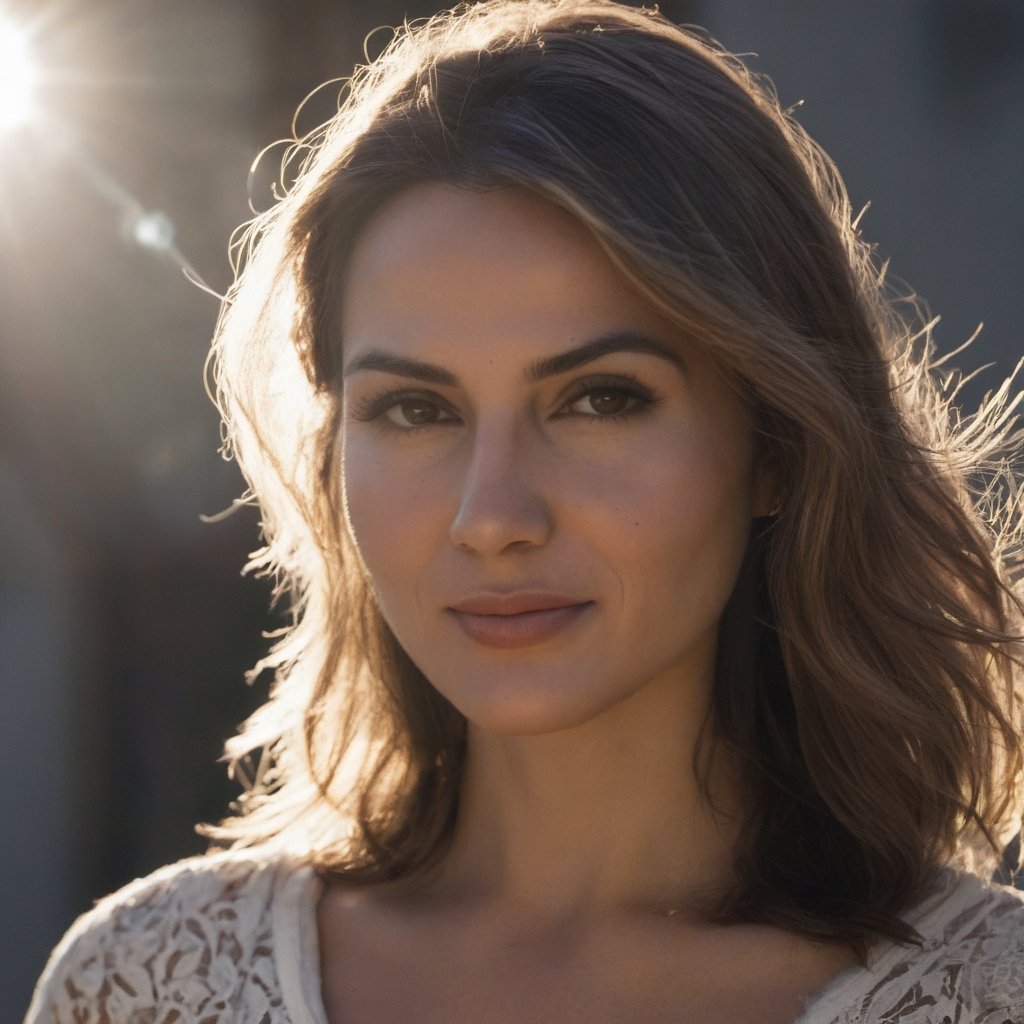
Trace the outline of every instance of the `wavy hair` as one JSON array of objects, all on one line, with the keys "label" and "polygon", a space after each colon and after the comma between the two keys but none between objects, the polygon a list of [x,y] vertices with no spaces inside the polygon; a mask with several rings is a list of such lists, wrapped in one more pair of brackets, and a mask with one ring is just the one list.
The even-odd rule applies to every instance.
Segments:
[{"label": "wavy hair", "polygon": [[1016,827],[1021,797],[1021,510],[1012,455],[1021,440],[1009,381],[969,417],[955,411],[960,378],[937,360],[917,306],[892,299],[871,248],[862,240],[836,169],[756,75],[704,35],[610,0],[486,0],[401,29],[382,55],[347,81],[334,118],[288,150],[283,195],[236,240],[237,276],[216,329],[212,367],[228,443],[261,510],[264,543],[249,568],[272,576],[292,619],[256,671],[275,675],[269,699],[226,747],[247,788],[234,815],[209,832],[223,844],[287,843],[327,870],[367,883],[421,871],[442,857],[456,822],[466,723],[411,662],[383,620],[346,524],[339,460],[342,283],[352,243],[383,202],[416,183],[441,182],[472,190],[511,186],[527,190],[575,216],[639,291],[712,355],[752,408],[761,450],[781,481],[779,509],[754,525],[743,570],[722,620],[713,707],[694,767],[703,778],[709,752],[724,744],[741,760],[751,808],[736,853],[737,887],[715,911],[721,921],[760,921],[863,949],[873,937],[914,940],[901,914],[924,892],[937,866],[958,860],[983,873]]}]

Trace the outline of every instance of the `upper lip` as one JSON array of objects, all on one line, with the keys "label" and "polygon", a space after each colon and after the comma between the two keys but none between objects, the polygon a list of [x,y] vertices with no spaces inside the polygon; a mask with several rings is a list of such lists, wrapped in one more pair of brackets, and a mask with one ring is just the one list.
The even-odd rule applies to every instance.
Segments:
[{"label": "upper lip", "polygon": [[477,615],[514,615],[528,612],[548,610],[587,603],[576,598],[551,592],[533,591],[519,591],[507,593],[483,593],[463,599],[449,606],[454,611]]}]

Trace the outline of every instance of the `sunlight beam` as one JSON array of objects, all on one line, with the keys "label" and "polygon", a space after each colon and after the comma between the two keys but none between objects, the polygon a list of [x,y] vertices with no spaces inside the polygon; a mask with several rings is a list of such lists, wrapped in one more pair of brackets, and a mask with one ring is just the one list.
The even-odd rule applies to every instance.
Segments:
[{"label": "sunlight beam", "polygon": [[33,112],[33,101],[36,83],[36,70],[33,62],[27,35],[23,29],[7,19],[0,17],[0,133],[5,133],[20,126],[29,120]]}]

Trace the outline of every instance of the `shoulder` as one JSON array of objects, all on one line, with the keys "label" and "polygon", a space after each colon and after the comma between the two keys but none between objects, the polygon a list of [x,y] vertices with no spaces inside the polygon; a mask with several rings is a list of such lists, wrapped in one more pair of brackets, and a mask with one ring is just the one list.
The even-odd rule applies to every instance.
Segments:
[{"label": "shoulder", "polygon": [[976,1020],[985,1024],[1003,1024],[1024,1021],[1024,892],[1008,887],[988,884],[973,876],[954,873],[948,884],[952,911],[933,939],[941,953],[938,961],[940,974],[957,987],[963,1005],[973,1013]]},{"label": "shoulder", "polygon": [[923,938],[921,947],[887,947],[876,955],[870,969],[872,985],[855,1012],[841,1021],[860,1022],[891,1021],[895,1024],[941,1024],[944,1020],[975,1024],[1021,1024],[1024,1020],[1024,893],[1007,887],[990,884],[963,872],[946,870],[931,895],[907,916]]},{"label": "shoulder", "polygon": [[272,1020],[279,995],[273,959],[273,904],[280,878],[302,871],[301,864],[277,854],[254,851],[237,851],[189,859],[162,869],[111,894],[76,921],[55,950],[38,985],[25,1024],[118,1023],[150,1018],[157,1010],[177,1010],[179,1019],[233,1020],[242,1005],[248,1009],[244,1019]]}]

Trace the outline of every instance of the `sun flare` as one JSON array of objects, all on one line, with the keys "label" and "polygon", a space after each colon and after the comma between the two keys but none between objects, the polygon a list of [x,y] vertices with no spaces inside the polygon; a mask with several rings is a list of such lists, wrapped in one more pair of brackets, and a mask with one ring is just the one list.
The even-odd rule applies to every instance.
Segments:
[{"label": "sun flare", "polygon": [[31,117],[36,80],[36,72],[27,35],[23,29],[8,21],[0,19],[0,132],[9,131],[23,124]]}]

